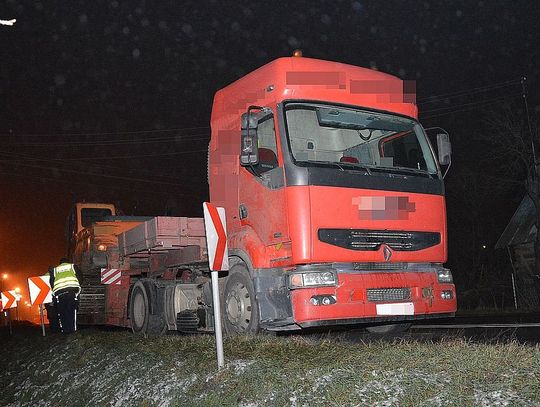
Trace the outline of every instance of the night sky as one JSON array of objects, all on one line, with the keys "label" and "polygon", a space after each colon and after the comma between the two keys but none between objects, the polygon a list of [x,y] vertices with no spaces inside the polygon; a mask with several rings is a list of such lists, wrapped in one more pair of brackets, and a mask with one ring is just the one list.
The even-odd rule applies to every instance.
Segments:
[{"label": "night sky", "polygon": [[[450,248],[468,219],[463,214],[462,180],[474,174],[482,185],[481,149],[471,141],[480,130],[483,114],[503,103],[521,107],[521,76],[526,75],[532,116],[539,115],[540,33],[540,3],[535,1],[314,1],[265,2],[171,1],[27,1],[5,0],[0,4],[0,20],[18,19],[14,26],[0,26],[0,271],[23,275],[42,274],[65,253],[64,221],[72,203],[78,200],[96,200],[116,202],[125,214],[156,215],[168,213],[198,217],[202,200],[207,199],[206,156],[213,93],[250,71],[278,57],[289,56],[298,47],[307,56],[373,68],[416,82],[421,119],[427,127],[439,125],[449,131],[453,141],[454,163],[447,178]],[[481,191],[471,192],[482,238],[492,246],[522,197],[523,190],[509,188],[494,196]],[[462,256],[457,247],[449,258]]]}]

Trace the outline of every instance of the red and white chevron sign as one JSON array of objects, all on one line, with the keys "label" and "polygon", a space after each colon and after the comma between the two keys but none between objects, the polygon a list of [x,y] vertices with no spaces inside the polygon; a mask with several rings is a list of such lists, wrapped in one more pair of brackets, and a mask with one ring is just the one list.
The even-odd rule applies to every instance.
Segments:
[{"label": "red and white chevron sign", "polygon": [[222,271],[229,270],[226,227],[225,209],[216,207],[210,203],[206,202],[203,205],[205,225],[209,264],[211,271]]},{"label": "red and white chevron sign", "polygon": [[107,285],[115,284],[116,285],[120,285],[121,283],[121,269],[112,269],[102,268],[101,271],[101,283]]},{"label": "red and white chevron sign", "polygon": [[52,297],[49,276],[45,275],[46,276],[37,276],[28,278],[28,282],[31,304],[36,305],[50,303],[52,302]]},{"label": "red and white chevron sign", "polygon": [[17,295],[14,289],[9,291],[5,291],[1,293],[1,298],[2,308],[3,310],[17,307]]}]

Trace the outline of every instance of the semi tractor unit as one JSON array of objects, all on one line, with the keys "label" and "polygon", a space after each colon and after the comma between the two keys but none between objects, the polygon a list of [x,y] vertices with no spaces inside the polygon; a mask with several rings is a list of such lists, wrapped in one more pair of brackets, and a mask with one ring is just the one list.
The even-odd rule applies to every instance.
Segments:
[{"label": "semi tractor unit", "polygon": [[[361,325],[374,332],[389,332],[403,329],[416,319],[454,316],[458,304],[450,270],[443,266],[447,259],[445,192],[441,169],[450,165],[450,144],[448,134],[438,131],[436,145],[432,145],[419,121],[414,92],[399,78],[373,70],[334,62],[298,57],[276,59],[215,93],[211,119],[211,135],[208,158],[209,201],[226,210],[230,271],[220,273],[221,314],[226,333],[254,333],[261,330],[284,331],[315,327]],[[210,332],[214,326],[212,298],[203,218],[157,217],[142,219],[116,219],[112,211],[77,231],[71,228],[73,257],[89,278],[81,292],[81,302],[90,306],[80,310],[80,318],[132,328],[136,333],[156,333],[174,330],[185,332]],[[73,218],[81,218],[82,207],[74,207]]]}]

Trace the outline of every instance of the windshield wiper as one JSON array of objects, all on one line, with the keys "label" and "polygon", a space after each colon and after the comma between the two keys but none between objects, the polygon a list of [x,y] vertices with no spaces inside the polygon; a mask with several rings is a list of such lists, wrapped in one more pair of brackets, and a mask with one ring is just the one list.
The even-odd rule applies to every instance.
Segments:
[{"label": "windshield wiper", "polygon": [[342,162],[340,162],[335,164],[341,167],[352,167],[355,169],[361,169],[365,170],[368,175],[372,175],[370,169],[371,168],[366,165],[365,165],[358,163]]},{"label": "windshield wiper", "polygon": [[373,169],[400,174],[410,174],[415,175],[426,176],[430,178],[434,178],[435,176],[424,170],[419,170],[410,168],[398,167],[400,168],[392,167],[376,167]]},{"label": "windshield wiper", "polygon": [[373,175],[372,174],[369,167],[368,166],[356,163],[342,162],[330,161],[308,160],[307,163],[323,164],[328,165],[339,168],[342,171],[344,171],[344,167],[348,169],[363,170],[369,175]]}]

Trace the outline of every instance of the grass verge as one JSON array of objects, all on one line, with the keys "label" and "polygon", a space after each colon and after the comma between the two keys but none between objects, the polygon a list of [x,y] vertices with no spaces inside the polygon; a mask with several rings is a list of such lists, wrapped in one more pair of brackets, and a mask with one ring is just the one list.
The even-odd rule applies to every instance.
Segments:
[{"label": "grass verge", "polygon": [[172,335],[144,339],[124,331],[82,330],[71,336],[48,336],[43,338],[39,329],[17,326],[12,337],[2,334],[0,357],[3,370],[0,405],[15,406],[37,405],[190,406],[414,406],[508,405],[540,406],[540,347],[515,343],[480,344],[458,339],[449,339],[427,344],[410,339],[364,343],[351,343],[333,340],[312,341],[303,336],[271,337],[267,336],[226,338],[224,344],[226,367],[218,373],[213,336],[192,336]]}]

